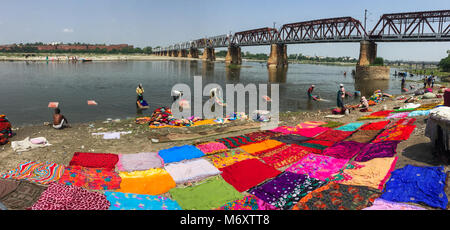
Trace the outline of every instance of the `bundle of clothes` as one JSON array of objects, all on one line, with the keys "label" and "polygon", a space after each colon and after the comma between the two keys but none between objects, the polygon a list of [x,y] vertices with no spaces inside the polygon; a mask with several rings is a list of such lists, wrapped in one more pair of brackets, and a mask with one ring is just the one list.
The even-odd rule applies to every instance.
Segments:
[{"label": "bundle of clothes", "polygon": [[8,138],[9,138],[13,136],[13,133],[11,128],[11,124],[7,118],[6,115],[1,114],[0,117],[0,145],[6,144],[8,142]]},{"label": "bundle of clothes", "polygon": [[161,107],[155,110],[150,118],[149,123],[150,126],[163,126],[167,125],[176,126],[189,126],[193,125],[196,121],[202,120],[201,118],[195,117],[193,116],[189,118],[185,119],[177,119],[173,116],[170,108],[165,107]]}]

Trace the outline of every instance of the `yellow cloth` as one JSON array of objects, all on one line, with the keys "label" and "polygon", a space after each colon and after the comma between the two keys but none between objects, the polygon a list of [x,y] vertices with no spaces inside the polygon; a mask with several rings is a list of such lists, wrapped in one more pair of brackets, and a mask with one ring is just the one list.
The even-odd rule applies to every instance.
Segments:
[{"label": "yellow cloth", "polygon": [[168,127],[172,128],[189,127],[204,125],[206,125],[217,124],[214,121],[214,119],[205,119],[207,120],[202,120],[194,122],[194,124],[190,126],[176,126],[172,125],[158,126],[150,125],[149,128],[164,128]]},{"label": "yellow cloth", "polygon": [[143,94],[144,93],[144,89],[142,88],[137,87],[136,89],[136,93],[139,95]]},{"label": "yellow cloth", "polygon": [[445,103],[443,102],[436,102],[438,103],[434,103],[424,104],[416,108],[415,110],[428,110],[432,109],[437,106],[439,105],[443,105]]},{"label": "yellow cloth", "polygon": [[216,168],[222,168],[247,159],[255,159],[257,158],[253,156],[241,151],[237,150],[232,151],[228,151],[228,152],[215,155],[207,156],[213,163]]},{"label": "yellow cloth", "polygon": [[266,150],[272,149],[279,146],[285,144],[281,142],[274,140],[270,139],[261,142],[240,146],[241,149],[250,154],[252,154],[260,152]]},{"label": "yellow cloth", "polygon": [[121,179],[120,189],[116,190],[116,192],[131,193],[141,194],[156,195],[165,193],[176,186],[176,183],[167,171],[159,168],[155,168],[144,171],[124,172],[120,172],[119,175]]},{"label": "yellow cloth", "polygon": [[390,172],[395,166],[396,157],[390,157],[386,158],[375,158],[366,162],[362,162],[357,164],[363,166],[362,168],[352,169],[345,169],[343,170],[345,177],[350,176],[351,178],[350,180],[342,181],[335,181],[338,183],[347,185],[366,186],[372,188],[378,189],[383,186],[386,181],[387,177]]}]

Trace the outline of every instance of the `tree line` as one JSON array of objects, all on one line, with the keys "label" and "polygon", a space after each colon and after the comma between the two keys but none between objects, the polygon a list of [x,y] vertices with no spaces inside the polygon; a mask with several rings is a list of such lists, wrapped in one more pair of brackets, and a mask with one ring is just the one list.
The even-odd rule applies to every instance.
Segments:
[{"label": "tree line", "polygon": [[[11,46],[7,48],[0,48],[0,52],[11,53],[83,53],[106,54],[133,54],[131,53],[138,54],[136,53],[143,54],[152,54],[152,47],[148,46],[143,48],[136,47],[136,48],[129,47],[125,47],[120,49],[113,49],[109,50],[105,48],[100,49],[100,48],[81,50],[76,49],[64,50],[60,49],[50,50],[40,50],[35,46],[41,45],[45,45],[42,43],[29,43],[25,44],[20,44],[15,46]],[[69,43],[63,45],[84,45],[88,46],[93,44],[75,43]],[[97,45],[105,45],[103,44],[94,44]]]}]

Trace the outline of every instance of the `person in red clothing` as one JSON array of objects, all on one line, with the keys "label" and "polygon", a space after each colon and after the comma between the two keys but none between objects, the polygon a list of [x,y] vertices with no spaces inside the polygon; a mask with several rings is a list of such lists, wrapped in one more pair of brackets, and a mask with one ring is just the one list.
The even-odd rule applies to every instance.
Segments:
[{"label": "person in red clothing", "polygon": [[311,86],[307,91],[307,92],[309,99],[313,98],[314,96],[313,97],[312,93],[315,87],[315,85],[311,85]]}]

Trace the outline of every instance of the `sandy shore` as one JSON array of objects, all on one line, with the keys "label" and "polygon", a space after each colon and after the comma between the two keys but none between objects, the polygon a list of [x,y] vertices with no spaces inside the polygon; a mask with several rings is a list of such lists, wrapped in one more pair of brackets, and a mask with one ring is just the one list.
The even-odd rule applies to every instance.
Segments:
[{"label": "sandy shore", "polygon": [[[78,124],[72,124],[72,127],[61,130],[55,130],[50,126],[40,125],[21,127],[13,127],[16,134],[10,141],[22,140],[28,137],[33,138],[43,136],[53,145],[43,148],[38,148],[19,154],[13,151],[9,143],[0,147],[0,172],[5,172],[13,169],[20,163],[26,161],[35,161],[42,162],[49,161],[64,165],[68,165],[75,151],[76,152],[123,153],[132,153],[153,151],[186,144],[192,144],[199,141],[211,141],[218,138],[239,135],[256,131],[259,129],[248,129],[225,133],[218,132],[216,135],[181,141],[154,143],[149,139],[166,135],[179,133],[188,134],[197,134],[219,128],[237,126],[251,122],[233,122],[221,125],[174,128],[149,129],[147,125],[135,124],[134,118],[117,122],[111,122],[97,121]],[[397,148],[398,158],[396,168],[401,168],[408,164],[419,166],[429,166],[446,165],[440,160],[433,156],[431,150],[430,139],[424,136],[424,132],[426,124],[425,117],[417,117],[416,123],[417,127],[409,139],[400,143]],[[325,116],[331,114],[330,111],[304,112],[289,112],[280,114],[280,125],[295,125],[305,121],[326,121],[331,120],[346,123],[355,121],[360,117],[369,113],[363,113],[353,109],[350,114],[339,120],[325,118]],[[107,132],[110,131],[131,131],[131,134],[122,135],[120,139],[110,140],[103,139],[99,136],[91,135],[95,132]],[[380,110],[385,106],[389,109],[404,105],[403,101],[388,98],[384,103],[371,107],[374,111]],[[424,99],[418,103],[430,103],[439,101],[442,99]],[[447,197],[450,195],[450,189],[446,188]],[[376,120],[364,120],[367,122]],[[147,114],[152,112],[147,110]],[[445,170],[449,170],[448,165]]]}]

